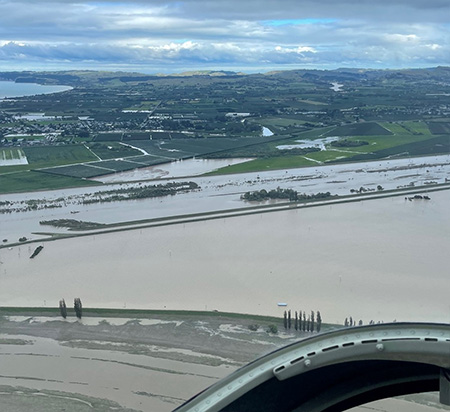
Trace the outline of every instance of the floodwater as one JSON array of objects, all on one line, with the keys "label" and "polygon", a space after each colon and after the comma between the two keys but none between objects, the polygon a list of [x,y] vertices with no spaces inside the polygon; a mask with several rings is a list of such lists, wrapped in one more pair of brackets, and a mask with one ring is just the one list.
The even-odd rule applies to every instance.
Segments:
[{"label": "floodwater", "polygon": [[[450,180],[450,155],[442,155],[409,159],[397,159],[328,166],[318,166],[284,170],[215,176],[201,176],[170,179],[170,181],[194,181],[200,186],[201,190],[160,198],[154,198],[122,202],[101,203],[88,205],[81,204],[83,195],[99,191],[148,184],[160,184],[162,180],[106,185],[91,187],[6,195],[0,195],[0,201],[16,202],[14,206],[20,206],[22,201],[33,199],[45,199],[52,200],[64,198],[59,207],[26,212],[0,213],[0,240],[5,239],[12,243],[24,235],[28,238],[40,238],[33,232],[62,231],[39,225],[40,220],[61,219],[73,219],[103,223],[110,223],[181,215],[255,206],[254,202],[245,202],[240,199],[241,195],[247,191],[281,188],[292,188],[300,193],[313,194],[320,192],[329,192],[340,195],[350,195],[350,191],[364,187],[375,191],[380,184],[386,190],[411,185],[420,186],[431,182],[442,183]],[[167,165],[169,172],[175,172],[173,168],[184,167],[185,161],[178,165]],[[10,210],[11,206],[0,206],[0,212]],[[127,175],[126,180],[133,175]]]},{"label": "floodwater", "polygon": [[288,149],[287,150],[298,148],[304,149],[305,148],[313,148],[315,147],[321,150],[327,150],[325,145],[335,141],[339,140],[340,136],[330,136],[330,137],[312,140],[295,140],[299,144],[284,145],[280,145],[276,148],[282,150]]},{"label": "floodwater", "polygon": [[274,134],[270,129],[266,127],[262,127],[262,134],[264,137],[268,137],[273,135]]},{"label": "floodwater", "polygon": [[[2,385],[21,386],[37,390],[63,391],[70,394],[67,399],[89,404],[78,395],[83,395],[117,402],[119,405],[137,410],[169,411],[198,392],[214,383],[220,378],[228,374],[231,370],[224,367],[211,366],[110,350],[77,348],[62,345],[53,339],[14,335],[0,335],[0,338],[26,340],[28,345],[4,345],[0,351],[2,357],[0,381]],[[199,357],[205,355],[197,353]]]},{"label": "floodwater", "polygon": [[165,178],[177,178],[185,176],[195,176],[203,174],[225,167],[249,161],[254,159],[248,158],[237,158],[235,159],[191,159],[175,161],[170,163],[138,169],[131,171],[116,173],[91,179],[92,180],[104,183],[113,183],[127,181],[132,181],[149,180]]},{"label": "floodwater", "polygon": [[277,302],[287,302],[290,310],[320,310],[325,322],[342,323],[346,317],[365,321],[421,321],[450,322],[448,263],[450,216],[448,209],[450,194],[449,190],[433,193],[430,201],[421,200],[409,201],[399,197],[317,207],[144,229],[48,242],[37,258],[29,259],[36,244],[0,249],[0,300],[4,306],[34,306],[55,305],[63,296],[79,296],[87,307],[212,310],[281,316],[285,309],[277,307]]}]

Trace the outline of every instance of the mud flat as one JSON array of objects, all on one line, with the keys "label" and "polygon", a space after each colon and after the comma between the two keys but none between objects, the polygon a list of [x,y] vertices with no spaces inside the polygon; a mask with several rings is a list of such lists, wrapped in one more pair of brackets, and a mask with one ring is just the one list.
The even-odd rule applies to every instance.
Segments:
[{"label": "mud flat", "polygon": [[[114,410],[124,412],[151,411],[168,412],[239,367],[264,354],[312,334],[282,330],[276,335],[267,333],[267,325],[277,320],[258,317],[215,313],[172,313],[146,314],[120,310],[105,316],[106,311],[87,311],[88,316],[79,321],[70,315],[66,320],[51,313],[59,310],[13,309],[1,308],[0,313],[0,410],[20,412],[57,412],[64,410],[76,412],[98,411],[103,412]],[[431,393],[381,401],[355,408],[351,412],[430,412],[449,409],[439,404],[437,394]]]},{"label": "mud flat", "polygon": [[169,411],[239,367],[261,355],[307,335],[281,333],[275,336],[266,332],[267,321],[259,321],[260,327],[254,332],[247,327],[255,323],[255,319],[231,318],[224,316],[207,316],[199,314],[181,315],[163,315],[147,317],[112,317],[96,316],[84,317],[80,322],[71,316],[65,320],[57,316],[27,313],[6,315],[3,308],[0,315],[0,363],[0,405],[10,411],[24,412],[29,410],[50,412],[63,410],[78,411]]}]

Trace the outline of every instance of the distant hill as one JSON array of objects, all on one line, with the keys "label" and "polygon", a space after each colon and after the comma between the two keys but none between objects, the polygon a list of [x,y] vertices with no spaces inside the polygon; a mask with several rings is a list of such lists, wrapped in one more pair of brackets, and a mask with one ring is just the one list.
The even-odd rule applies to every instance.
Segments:
[{"label": "distant hill", "polygon": [[46,71],[40,72],[27,71],[17,72],[0,72],[0,80],[13,81],[23,83],[30,83],[77,86],[87,87],[93,84],[100,84],[118,86],[122,84],[148,82],[164,79],[191,78],[240,78],[244,76],[250,80],[263,77],[267,79],[277,79],[287,81],[297,79],[302,79],[314,82],[355,82],[379,80],[393,80],[418,82],[437,81],[450,83],[450,67],[441,67],[418,69],[388,70],[380,70],[349,68],[342,68],[334,70],[305,70],[273,71],[262,74],[245,74],[241,72],[225,71],[198,70],[172,74],[160,74],[150,75],[133,72],[81,71],[62,71],[50,72]]}]

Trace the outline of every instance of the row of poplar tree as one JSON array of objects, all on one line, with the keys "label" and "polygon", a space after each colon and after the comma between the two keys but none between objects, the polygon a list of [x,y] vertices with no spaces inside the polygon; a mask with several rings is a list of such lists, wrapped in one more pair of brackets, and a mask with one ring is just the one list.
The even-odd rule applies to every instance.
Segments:
[{"label": "row of poplar tree", "polygon": [[290,329],[294,328],[296,331],[311,332],[320,332],[322,323],[322,318],[319,310],[315,314],[314,310],[307,316],[305,311],[295,311],[294,318],[292,315],[290,310],[284,312],[284,329]]}]

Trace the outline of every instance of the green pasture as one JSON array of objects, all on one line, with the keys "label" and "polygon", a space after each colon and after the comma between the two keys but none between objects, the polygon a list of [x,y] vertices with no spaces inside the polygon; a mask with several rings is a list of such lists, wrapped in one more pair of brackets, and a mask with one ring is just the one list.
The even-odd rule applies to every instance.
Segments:
[{"label": "green pasture", "polygon": [[122,110],[154,110],[160,103],[160,101],[143,101],[139,104],[137,104],[130,107],[128,107]]},{"label": "green pasture", "polygon": [[[27,158],[29,165],[0,166],[0,175],[29,170],[46,167],[51,167],[69,164],[74,164],[89,161],[99,160],[87,149],[82,145],[62,145],[60,146],[38,146],[24,147],[21,149]],[[5,149],[5,148],[0,151],[13,150],[9,148]]]},{"label": "green pasture", "polygon": [[289,117],[267,117],[269,118],[257,119],[258,123],[266,127],[271,128],[271,127],[282,128],[301,126],[306,122],[303,120],[298,119]]},{"label": "green pasture", "polygon": [[367,122],[363,123],[355,123],[336,127],[335,129],[328,132],[323,135],[327,136],[360,136],[383,135],[389,135],[392,133],[375,122]]},{"label": "green pasture", "polygon": [[346,158],[354,156],[354,153],[349,153],[348,151],[342,150],[326,150],[322,151],[309,153],[306,157],[311,159],[316,160],[319,162],[326,162],[335,160],[339,158]]},{"label": "green pasture", "polygon": [[291,157],[276,157],[264,159],[257,159],[247,162],[229,166],[219,169],[214,172],[208,173],[208,175],[231,174],[263,171],[270,170],[287,169],[300,167],[317,165],[318,163],[307,159],[303,156],[293,156]]},{"label": "green pasture", "polygon": [[68,177],[77,178],[90,178],[98,176],[113,173],[116,171],[113,169],[109,169],[106,167],[95,167],[88,164],[75,164],[73,165],[62,166],[56,167],[44,168],[40,169],[40,172],[47,174],[64,176]]},{"label": "green pasture", "polygon": [[347,150],[353,152],[365,153],[387,149],[402,145],[421,141],[426,140],[432,137],[431,135],[420,135],[405,134],[401,135],[377,136],[357,136],[349,137],[348,140],[352,141],[357,140],[361,140],[365,141],[369,143],[369,145],[348,148]]},{"label": "green pasture", "polygon": [[9,193],[59,189],[70,187],[74,187],[91,186],[99,183],[89,181],[70,177],[55,175],[41,173],[33,171],[25,171],[21,172],[0,175],[0,193],[3,194]]},{"label": "green pasture", "polygon": [[389,130],[395,135],[399,134],[399,135],[403,134],[407,134],[409,133],[401,124],[392,122],[379,122],[380,125],[385,128]]},{"label": "green pasture", "polygon": [[27,157],[29,163],[33,168],[40,167],[48,167],[66,164],[77,163],[98,160],[87,148],[82,145],[63,145],[59,146],[40,146],[24,147],[23,150]]},{"label": "green pasture", "polygon": [[137,150],[127,146],[120,144],[116,142],[109,142],[107,143],[92,143],[88,145],[89,149],[102,159],[110,159],[127,157],[132,156],[138,156],[142,154],[141,152]]},{"label": "green pasture", "polygon": [[295,137],[299,139],[312,139],[310,140],[322,138],[326,136],[335,136],[335,130],[338,128],[335,126],[331,126],[327,127],[317,128],[303,132],[298,133]]},{"label": "green pasture", "polygon": [[410,131],[414,134],[426,135],[430,136],[431,134],[430,130],[425,122],[419,121],[405,121],[401,123],[406,130]]},{"label": "green pasture", "polygon": [[438,136],[434,137],[430,137],[407,143],[374,151],[370,153],[362,153],[351,158],[348,160],[355,161],[370,160],[396,156],[415,156],[450,153],[450,136]]},{"label": "green pasture", "polygon": [[450,134],[450,122],[446,121],[448,122],[442,121],[436,122],[432,121],[434,122],[428,122],[428,126],[431,133],[435,135],[444,134]]}]

